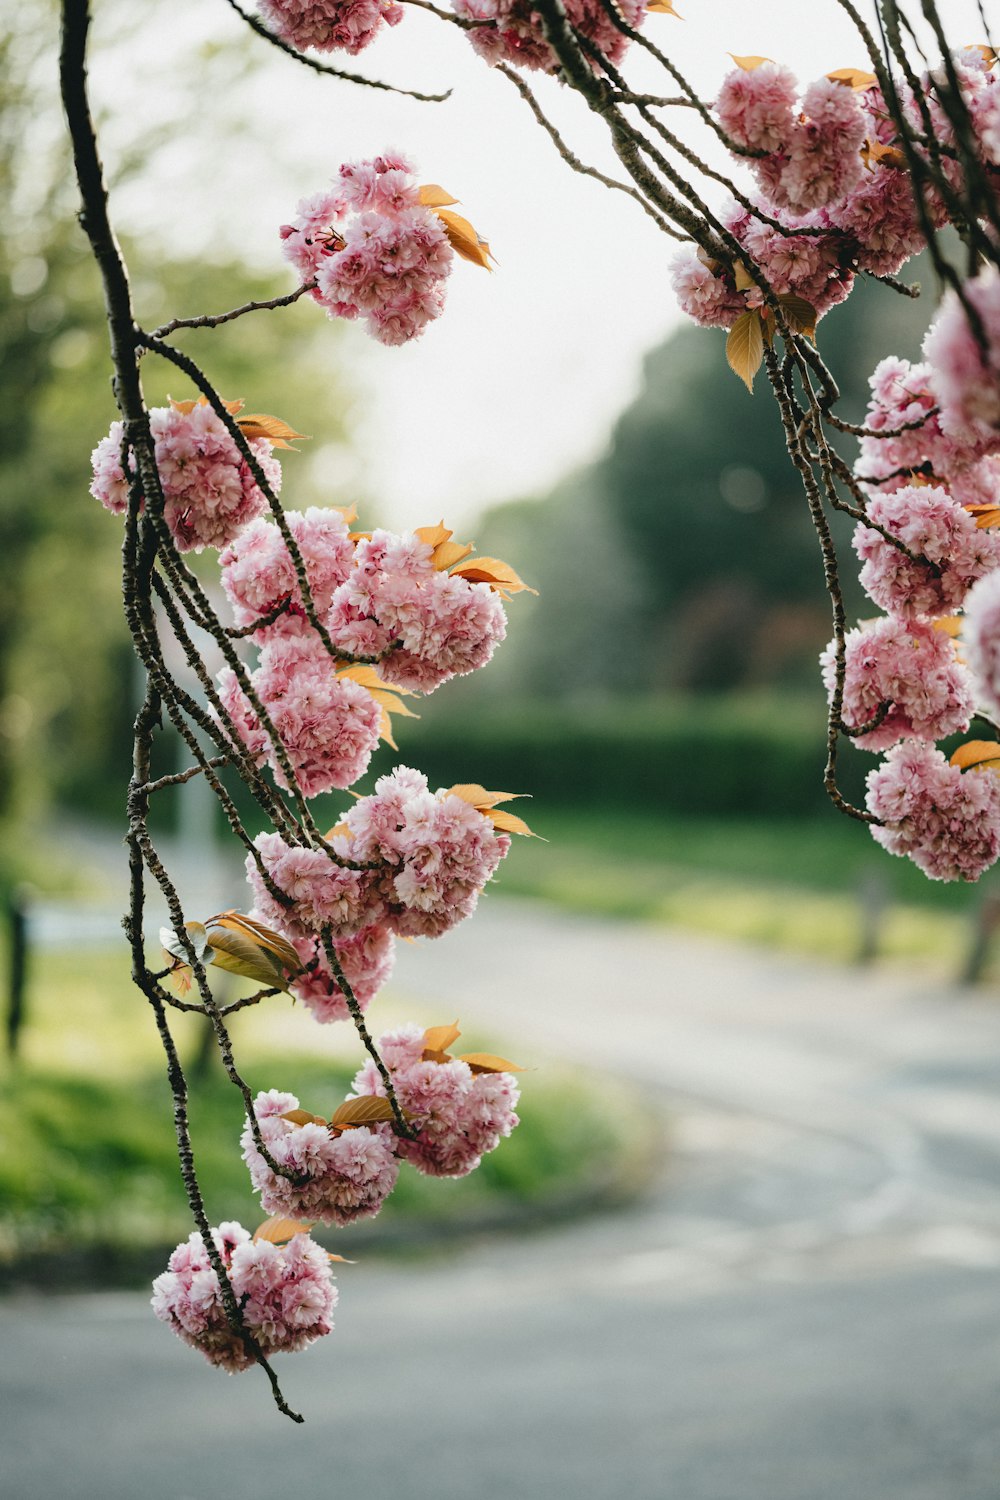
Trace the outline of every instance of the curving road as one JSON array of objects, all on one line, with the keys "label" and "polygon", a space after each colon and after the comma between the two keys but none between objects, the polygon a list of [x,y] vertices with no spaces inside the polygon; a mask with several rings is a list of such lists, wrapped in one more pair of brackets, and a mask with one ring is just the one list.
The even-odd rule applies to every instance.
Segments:
[{"label": "curving road", "polygon": [[629,1213],[518,1239],[485,1241],[442,1259],[344,1268],[337,1335],[285,1367],[285,1391],[309,1419],[300,1430],[276,1416],[256,1375],[230,1380],[207,1370],[152,1321],[141,1297],[25,1298],[0,1308],[0,1493],[8,1500],[250,1500],[293,1492],[417,1500],[619,1500],[999,1500],[1000,1280],[1000,1012],[986,995],[949,991],[909,975],[852,972],[631,925],[593,922],[493,899],[445,944],[403,949],[394,988],[498,1036],[520,1061],[553,1054],[611,1070],[659,1093],[672,1112],[672,1149],[663,1178],[646,1202]]}]

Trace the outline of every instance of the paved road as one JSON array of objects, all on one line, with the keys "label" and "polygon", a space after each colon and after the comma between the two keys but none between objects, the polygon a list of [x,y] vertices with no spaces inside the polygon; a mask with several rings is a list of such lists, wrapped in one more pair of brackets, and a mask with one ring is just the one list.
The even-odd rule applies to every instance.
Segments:
[{"label": "paved road", "polygon": [[1000,1012],[989,1000],[906,978],[859,974],[635,927],[558,917],[494,899],[443,944],[403,949],[395,988],[490,1029],[525,1060],[551,1052],[606,1067],[659,1092],[673,1112],[673,1148],[665,1175],[645,1204],[628,1214],[518,1240],[491,1240],[436,1261],[344,1267],[337,1334],[304,1356],[285,1362],[285,1389],[309,1420],[298,1430],[273,1413],[256,1374],[228,1380],[194,1361],[132,1296],[21,1300],[0,1310],[0,1495],[11,1500],[222,1500],[310,1492],[433,1500],[539,1497],[572,1500],[999,1500],[1000,1432],[995,1418],[1000,1349]]}]

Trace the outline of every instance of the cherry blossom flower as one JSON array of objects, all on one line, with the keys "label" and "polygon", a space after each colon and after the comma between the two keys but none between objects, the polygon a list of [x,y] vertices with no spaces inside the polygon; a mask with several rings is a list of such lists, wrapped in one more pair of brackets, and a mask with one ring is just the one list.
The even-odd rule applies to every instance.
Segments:
[{"label": "cherry blossom flower", "polygon": [[940,486],[905,486],[888,495],[877,494],[869,504],[867,515],[926,561],[912,561],[871,527],[858,523],[853,545],[864,565],[861,572],[862,586],[882,609],[907,617],[944,615],[960,608],[971,583],[1000,564],[1000,535],[978,528],[973,517]]},{"label": "cherry blossom flower", "polygon": [[[395,940],[392,931],[376,923],[334,945],[338,961],[359,1008],[364,1012],[375,995],[388,981],[393,971]],[[307,1007],[318,1022],[325,1023],[349,1019],[350,1013],[341,986],[331,970],[322,945],[317,938],[291,938],[304,967],[291,984],[291,993]]]},{"label": "cherry blossom flower", "polygon": [[[958,658],[949,635],[924,621],[888,617],[869,622],[847,633],[842,717],[848,726],[859,729],[873,719],[883,701],[892,705],[879,727],[851,740],[857,747],[878,753],[905,736],[933,740],[967,728],[975,706],[970,675]],[[831,700],[836,679],[835,642],[831,642],[821,657],[824,682]]]},{"label": "cherry blossom flower", "polygon": [[965,599],[962,644],[975,685],[978,703],[995,721],[1000,722],[1000,569],[977,581]]},{"label": "cherry blossom flower", "polygon": [[318,51],[342,50],[355,56],[374,40],[384,24],[394,26],[404,18],[404,7],[393,0],[259,0],[262,15],[281,39],[299,50],[312,48]]},{"label": "cherry blossom flower", "polygon": [[[154,441],[156,463],[164,499],[164,518],[179,551],[200,551],[205,547],[223,548],[269,505],[227,429],[211,407],[199,402],[185,402],[150,410],[150,424]],[[117,420],[92,453],[94,476],[90,493],[115,514],[127,509],[129,480],[121,464],[123,425]],[[280,490],[281,469],[266,438],[253,438],[249,444],[273,492]]]},{"label": "cherry blossom flower", "polygon": [[281,1117],[299,1108],[299,1100],[291,1093],[270,1090],[257,1094],[253,1107],[265,1145],[276,1162],[306,1179],[296,1183],[272,1171],[259,1152],[248,1119],[241,1135],[242,1154],[266,1213],[341,1225],[376,1215],[397,1180],[396,1138],[389,1125],[358,1126],[336,1133],[326,1123],[295,1123]]},{"label": "cherry blossom flower", "polygon": [[349,938],[382,919],[386,906],[373,872],[347,869],[335,863],[324,850],[291,845],[278,833],[262,833],[253,841],[272,882],[284,894],[285,902],[276,900],[264,882],[253,856],[247,856],[246,869],[257,907],[266,922],[287,934],[292,940],[312,938],[328,925],[338,941]]},{"label": "cherry blossom flower", "polygon": [[[328,1254],[305,1233],[296,1234],[287,1244],[278,1245],[265,1240],[254,1241],[240,1224],[227,1221],[211,1231],[245,1323],[264,1355],[301,1350],[333,1330],[332,1312],[339,1298],[330,1273]],[[156,1317],[169,1325],[184,1342],[201,1351],[210,1362],[232,1373],[246,1370],[256,1362],[240,1335],[227,1323],[219,1282],[200,1233],[195,1232],[171,1254],[166,1271],[154,1279],[152,1305]]]},{"label": "cherry blossom flower", "polygon": [[[416,1130],[416,1139],[399,1138],[398,1154],[426,1175],[457,1177],[470,1173],[520,1122],[515,1111],[520,1093],[514,1076],[504,1072],[477,1072],[460,1058],[424,1059],[425,1033],[412,1022],[380,1037],[377,1048],[390,1073],[399,1104]],[[373,1060],[368,1060],[352,1081],[355,1094],[384,1096],[384,1085]]]},{"label": "cherry blossom flower", "polygon": [[282,227],[283,253],[295,266],[304,281],[317,283],[311,295],[333,317],[362,320],[371,335],[384,344],[401,344],[417,336],[443,311],[446,283],[455,255],[440,216],[422,203],[409,160],[391,153],[379,157],[342,166],[330,192],[299,202],[295,221]]},{"label": "cherry blossom flower", "polygon": [[883,765],[868,775],[867,806],[886,826],[871,826],[872,837],[892,854],[909,857],[930,879],[975,881],[1000,855],[1000,778],[988,770],[960,770],[929,744],[909,740],[890,750]]},{"label": "cherry blossom flower", "polygon": [[[453,0],[454,11],[465,19],[479,23],[467,32],[471,46],[492,66],[503,63],[554,74],[559,68],[558,58],[545,37],[540,16],[528,0]],[[565,0],[566,15],[572,26],[615,66],[620,62],[629,45],[629,39],[616,24],[599,0]],[[618,9],[624,21],[635,30],[641,26],[647,13],[646,0],[619,0]],[[599,61],[592,59],[591,65],[600,72]]]}]

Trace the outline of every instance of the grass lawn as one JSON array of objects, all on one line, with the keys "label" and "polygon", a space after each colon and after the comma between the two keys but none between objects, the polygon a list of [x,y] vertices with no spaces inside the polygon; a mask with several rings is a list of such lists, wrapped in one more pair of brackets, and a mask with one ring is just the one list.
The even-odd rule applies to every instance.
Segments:
[{"label": "grass lawn", "polygon": [[609,810],[546,809],[525,804],[530,824],[548,843],[519,843],[498,875],[498,891],[541,898],[574,910],[656,921],[843,960],[855,959],[861,941],[863,905],[887,903],[880,925],[879,954],[888,958],[934,963],[943,973],[958,974],[970,944],[974,917],[985,892],[1000,888],[990,874],[976,887],[927,881],[911,863],[885,854],[861,825],[834,814],[813,820],[709,819],[635,809]]},{"label": "grass lawn", "polygon": [[[103,1247],[108,1280],[128,1273],[129,1252],[161,1251],[190,1232],[190,1217],[177,1169],[170,1097],[151,1017],[128,981],[124,949],[79,954],[52,952],[36,958],[29,1018],[18,1063],[5,1065],[0,1103],[0,1268],[31,1256],[90,1253],[87,1275],[103,1275]],[[520,1126],[470,1177],[455,1181],[428,1180],[404,1163],[397,1188],[377,1220],[321,1236],[347,1256],[357,1242],[366,1254],[410,1236],[433,1238],[478,1222],[496,1225],[593,1203],[621,1201],[642,1185],[658,1129],[655,1122],[637,1120],[634,1105],[602,1082],[599,1093],[585,1080],[543,1067],[524,1076]],[[361,1052],[351,1027],[319,1027],[304,1010],[279,997],[232,1018],[237,1057],[251,1089],[288,1088],[311,1110],[330,1114],[348,1089]],[[200,1178],[212,1223],[233,1217],[252,1227],[263,1218],[238,1149],[243,1113],[242,1099],[214,1060],[205,1077],[191,1084],[190,1111]],[[175,1014],[175,1032],[188,1063],[198,1051],[203,1018]],[[379,1028],[412,1016],[412,1009],[391,992],[377,1001]],[[471,1050],[488,1044],[488,1038],[462,1037]]]}]

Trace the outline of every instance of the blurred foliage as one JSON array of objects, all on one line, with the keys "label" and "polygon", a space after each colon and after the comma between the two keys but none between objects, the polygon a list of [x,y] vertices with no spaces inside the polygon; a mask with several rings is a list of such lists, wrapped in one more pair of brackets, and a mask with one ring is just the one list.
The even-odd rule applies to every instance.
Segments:
[{"label": "blurred foliage", "polygon": [[[507,557],[540,592],[539,601],[517,602],[512,638],[479,694],[518,690],[562,697],[636,689],[714,692],[767,684],[817,690],[816,655],[832,633],[820,555],[799,480],[785,452],[777,409],[763,378],[751,398],[726,365],[723,335],[687,325],[646,358],[640,393],[616,423],[608,454],[541,501],[519,501],[490,511],[476,534],[481,550]],[[818,345],[844,392],[841,413],[853,421],[864,415],[868,375],[888,351],[915,359],[933,307],[929,297],[913,301],[861,277],[851,297],[820,322]],[[850,540],[854,523],[834,516],[849,611],[865,610]],[[856,440],[847,437],[840,450],[852,461]],[[917,259],[910,268],[915,281],[926,268]]]},{"label": "blurred foliage", "polygon": [[[529,788],[550,803],[648,801],[664,808],[773,812],[777,785],[783,811],[810,813],[820,805],[821,696],[814,658],[831,632],[819,556],[796,475],[788,464],[773,403],[761,380],[752,399],[726,366],[721,335],[686,326],[646,358],[641,392],[619,419],[607,455],[541,500],[522,500],[491,511],[476,535],[481,550],[507,558],[541,593],[512,605],[510,638],[489,669],[423,706],[420,724],[403,726],[402,758],[426,764],[433,785],[468,779]],[[88,497],[88,454],[114,417],[98,278],[75,218],[75,194],[54,93],[55,0],[27,0],[0,35],[0,184],[10,208],[0,225],[0,393],[7,419],[0,429],[0,816],[41,810],[48,799],[118,818],[128,769],[137,678],[118,600],[118,522]],[[177,337],[227,395],[282,416],[318,438],[284,459],[286,503],[298,507],[364,498],[338,489],[351,417],[350,396],[337,369],[338,335],[310,303]],[[887,349],[914,356],[930,309],[864,280],[820,325],[819,345],[845,391],[844,414],[862,415],[868,374]],[[145,325],[272,296],[289,284],[279,266],[269,278],[209,259],[163,264],[149,245],[128,245],[138,313]],[[196,61],[149,131],[123,135],[122,110],[106,138],[118,188],[132,188],[157,152],[177,152],[168,112],[188,107],[208,79],[240,78],[252,64],[238,28],[229,54]],[[101,9],[102,59],[126,47],[144,18],[119,0]],[[169,369],[148,358],[143,373],[150,401],[189,394]],[[211,109],[211,129],[239,132],[240,90]],[[850,608],[860,610],[847,525],[838,527]],[[845,791],[861,793],[862,759],[845,752]],[[808,692],[809,709],[758,695],[773,688]],[[689,694],[740,694],[713,713]]]},{"label": "blurred foliage", "polygon": [[[75,216],[76,198],[51,78],[56,9],[45,0],[34,0],[0,38],[0,182],[9,210],[0,225],[0,395],[6,420],[0,426],[0,818],[36,810],[48,799],[81,804],[91,812],[120,814],[130,762],[130,725],[136,704],[136,670],[122,616],[118,582],[120,523],[88,497],[90,452],[115,416],[99,278]],[[246,397],[250,409],[274,411],[317,439],[284,459],[286,502],[295,506],[343,501],[336,488],[351,418],[351,397],[337,368],[338,334],[310,303],[281,311],[258,313],[225,328],[178,335],[176,344],[198,359],[227,398]],[[126,244],[139,319],[149,328],[171,317],[223,311],[250,299],[267,299],[288,289],[289,281],[277,258],[273,277],[252,276],[243,266],[202,260],[163,264],[150,245]],[[154,404],[190,394],[176,372],[148,357],[142,371],[148,399]],[[157,132],[133,139],[116,175],[116,187],[133,178],[163,142]]]},{"label": "blurred foliage", "polygon": [[[79,954],[65,947],[35,955],[20,1057],[2,1064],[0,1195],[0,1285],[20,1259],[26,1281],[45,1274],[44,1257],[103,1252],[86,1263],[96,1278],[107,1282],[129,1263],[125,1251],[151,1250],[159,1256],[191,1230],[190,1215],[177,1165],[170,1093],[153,1029],[131,983],[121,950],[90,949],[82,965]],[[335,1248],[350,1256],[352,1245],[404,1244],[414,1233],[459,1232],[466,1226],[522,1222],[537,1204],[545,1216],[622,1201],[643,1186],[661,1130],[657,1111],[635,1108],[635,1093],[603,1079],[601,1085],[535,1055],[521,1059],[534,1069],[522,1079],[521,1125],[469,1178],[458,1181],[429,1180],[407,1166],[377,1223],[328,1232]],[[336,1027],[318,1027],[304,1008],[277,997],[232,1019],[244,1074],[255,1092],[272,1086],[292,1090],[307,1107],[331,1113],[361,1061],[357,1039]],[[215,1058],[207,1070],[198,1068],[204,1022],[199,1016],[173,1016],[174,1031],[191,1085],[191,1116],[199,1173],[211,1221],[238,1218],[250,1228],[264,1218],[235,1145],[244,1121],[243,1101]],[[415,1017],[389,991],[380,998],[380,1029]],[[490,1047],[490,1039],[467,1032],[469,1050]],[[428,1013],[424,1025],[441,1019]]]},{"label": "blurred foliage", "polygon": [[[419,723],[405,725],[405,754],[426,771],[433,787],[476,779],[491,788],[530,792],[542,807],[604,807],[647,806],[660,811],[710,815],[800,816],[823,812],[826,802],[820,774],[824,723],[822,704],[790,696],[658,697],[635,695],[608,702],[550,704],[536,700],[515,700],[465,715],[456,684],[447,710],[426,708]],[[844,757],[844,791],[858,796],[872,760],[849,747]]]}]

